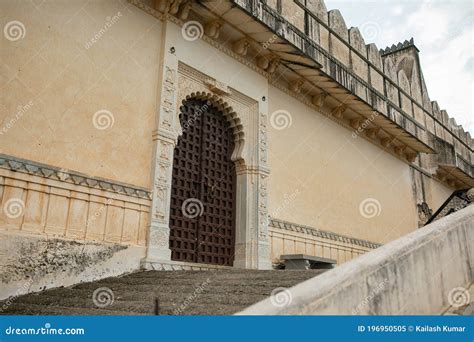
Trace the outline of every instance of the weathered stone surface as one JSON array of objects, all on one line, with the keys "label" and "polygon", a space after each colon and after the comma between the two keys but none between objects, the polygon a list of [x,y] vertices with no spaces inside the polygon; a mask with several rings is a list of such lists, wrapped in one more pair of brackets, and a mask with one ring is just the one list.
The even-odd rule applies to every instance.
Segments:
[{"label": "weathered stone surface", "polygon": [[474,204],[470,206],[369,253],[362,256],[322,275],[318,278],[309,280],[290,289],[292,300],[286,307],[276,307],[271,304],[271,300],[267,299],[239,313],[245,315],[260,315],[331,314],[386,314],[440,314],[453,303],[452,290],[458,288],[468,289],[473,282],[474,258]]},{"label": "weathered stone surface", "polygon": [[[11,299],[0,304],[1,314],[22,314],[29,315],[40,314],[47,315],[51,314],[74,315],[105,315],[114,314],[153,315],[156,311],[156,298],[159,303],[159,314],[170,315],[225,315],[232,314],[268,296],[277,288],[288,288],[300,282],[321,274],[325,270],[283,271],[218,270],[214,271],[143,271],[120,277],[109,278],[90,283],[80,284],[70,288],[59,288]],[[114,299],[110,304],[102,308],[97,307],[93,302],[94,290],[109,288]]]},{"label": "weathered stone surface", "polygon": [[39,291],[46,288],[61,286],[66,286],[83,281],[90,281],[108,276],[121,274],[139,269],[139,261],[144,255],[144,248],[112,244],[74,241],[56,238],[50,239],[40,236],[2,232],[0,236],[0,255],[2,255],[2,265],[0,265],[0,281],[1,287],[0,298],[6,298],[10,296],[17,296],[29,292]]},{"label": "weathered stone surface", "polygon": [[366,56],[367,52],[366,49],[366,45],[364,39],[359,30],[357,27],[351,27],[349,30],[349,40],[350,44],[352,47],[363,55]]},{"label": "weathered stone surface", "polygon": [[328,16],[327,9],[323,0],[307,0],[306,3],[306,7],[314,14],[320,19],[327,24],[328,22]]},{"label": "weathered stone surface", "polygon": [[345,22],[339,10],[335,9],[336,10],[331,10],[328,12],[329,24],[330,28],[332,28],[344,41],[348,42],[348,30]]}]

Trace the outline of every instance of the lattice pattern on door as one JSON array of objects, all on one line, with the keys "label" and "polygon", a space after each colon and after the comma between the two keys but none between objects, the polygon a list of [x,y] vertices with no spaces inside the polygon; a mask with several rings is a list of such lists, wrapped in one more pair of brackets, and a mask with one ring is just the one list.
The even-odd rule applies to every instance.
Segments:
[{"label": "lattice pattern on door", "polygon": [[236,175],[234,163],[230,159],[234,146],[233,134],[230,125],[223,114],[204,100],[191,99],[186,101],[180,109],[180,120],[183,132],[174,151],[172,190],[171,194],[170,235],[170,245],[173,260],[224,265],[232,265],[234,257],[235,223],[235,183]]}]

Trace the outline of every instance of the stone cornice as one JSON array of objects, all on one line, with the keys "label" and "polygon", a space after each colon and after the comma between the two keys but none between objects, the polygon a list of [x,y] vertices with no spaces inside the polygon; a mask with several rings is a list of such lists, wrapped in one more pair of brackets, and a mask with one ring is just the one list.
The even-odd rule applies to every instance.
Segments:
[{"label": "stone cornice", "polygon": [[[443,134],[440,128],[457,140],[465,150],[459,149],[457,153],[463,155],[464,160],[472,167],[469,154],[472,152],[470,135],[454,123],[446,124],[444,118],[427,109],[425,104],[417,101],[385,73],[382,65],[375,65],[368,53],[368,44],[366,53],[362,53],[356,48],[351,39],[343,39],[330,23],[325,23],[299,1],[295,1],[301,9],[323,27],[349,49],[350,54],[356,55],[384,79],[384,91],[372,86],[369,72],[369,80],[363,79],[347,65],[343,63],[291,23],[293,17],[286,18],[270,7],[259,1],[250,2],[234,0],[222,1],[232,5],[233,9],[245,13],[268,28],[268,34],[273,33],[275,38],[282,39],[288,46],[297,49],[294,53],[300,53],[320,64],[322,77],[325,75],[344,88],[351,91],[353,96],[357,98],[362,107],[351,107],[350,112],[338,117],[330,107],[334,103],[330,103],[326,106],[331,116],[324,114],[348,129],[359,132],[356,128],[348,126],[347,122],[366,122],[370,127],[359,135],[390,152],[411,165],[415,162],[418,152],[431,153],[440,152],[433,149],[431,135]],[[307,90],[300,96],[296,96],[292,86],[297,80],[288,85],[284,82],[276,82],[266,63],[261,64],[246,53],[235,53],[241,51],[228,48],[223,38],[219,40],[208,35],[206,29],[201,39],[267,78],[272,85],[298,98],[301,102],[308,104],[311,99]],[[236,27],[222,19],[217,11],[207,8],[205,3],[196,2],[191,6],[193,13],[207,11],[208,17],[194,16],[195,20],[202,21],[204,26],[219,21],[220,26],[224,23],[240,33],[248,35],[234,42],[234,46],[244,40],[251,41],[251,34]],[[181,26],[186,18],[166,12],[162,13],[144,4],[139,0],[127,0],[160,20],[167,20]],[[428,130],[428,125],[414,115],[415,107],[433,120],[430,127],[435,131]],[[397,102],[388,96],[386,86],[394,87],[399,93],[399,101]],[[411,115],[403,108],[401,96],[411,101]],[[394,46],[401,49],[415,47],[412,40]],[[275,20],[289,29],[284,32],[280,32],[274,22]],[[273,51],[267,46],[269,54],[260,57],[270,58],[279,52]],[[258,47],[263,44],[256,37],[252,47]],[[308,82],[314,89],[318,89],[318,83]],[[375,46],[374,53],[381,58],[380,52]],[[282,69],[293,70],[286,65],[280,65]],[[344,101],[332,94],[333,100]],[[377,111],[376,120],[370,120]],[[319,88],[323,93],[327,88]],[[371,108],[376,110],[368,114]],[[359,120],[354,119],[354,115],[359,117]],[[322,107],[316,109],[321,112]]]},{"label": "stone cornice", "polygon": [[0,168],[6,169],[11,171],[24,173],[71,184],[85,186],[91,188],[118,193],[144,199],[151,199],[150,191],[144,188],[118,182],[97,177],[91,177],[78,172],[64,169],[36,162],[18,158],[2,154],[0,154]]},{"label": "stone cornice", "polygon": [[321,230],[307,226],[286,221],[270,218],[269,226],[280,229],[310,235],[318,237],[351,244],[373,249],[374,249],[379,247],[383,245],[369,241],[350,237],[338,234],[331,232]]}]

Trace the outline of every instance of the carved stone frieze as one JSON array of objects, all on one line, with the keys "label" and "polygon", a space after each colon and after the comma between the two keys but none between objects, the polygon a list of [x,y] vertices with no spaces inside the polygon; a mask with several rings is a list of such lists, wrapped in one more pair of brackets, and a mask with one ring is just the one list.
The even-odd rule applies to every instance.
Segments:
[{"label": "carved stone frieze", "polygon": [[17,172],[21,172],[50,179],[96,189],[109,191],[139,198],[147,199],[151,199],[151,192],[147,189],[138,187],[100,178],[87,176],[74,171],[38,163],[33,161],[25,160],[2,154],[0,154],[0,168]]},{"label": "carved stone frieze", "polygon": [[270,218],[270,226],[276,228],[310,235],[322,238],[351,244],[374,249],[383,245],[377,243],[365,240],[349,237],[331,232],[329,232],[306,226],[290,222],[279,220],[274,218]]}]

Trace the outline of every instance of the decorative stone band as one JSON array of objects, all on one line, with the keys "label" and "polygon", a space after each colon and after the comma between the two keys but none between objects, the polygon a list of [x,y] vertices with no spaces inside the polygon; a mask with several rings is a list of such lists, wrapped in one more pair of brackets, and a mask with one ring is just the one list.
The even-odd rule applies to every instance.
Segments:
[{"label": "decorative stone band", "polygon": [[146,189],[96,177],[90,177],[77,172],[51,166],[28,160],[21,159],[11,156],[0,154],[0,168],[8,169],[12,171],[21,172],[46,178],[74,184],[107,191],[119,193],[139,198],[147,199],[151,199],[151,193]]},{"label": "decorative stone band", "polygon": [[186,262],[176,261],[172,260],[166,261],[156,261],[150,262],[143,259],[141,263],[141,268],[147,270],[172,271],[203,271],[232,269],[232,267],[228,266],[215,265],[198,263]]},{"label": "decorative stone band", "polygon": [[318,237],[351,244],[374,249],[383,245],[376,243],[370,241],[349,237],[331,232],[329,232],[310,227],[303,225],[280,220],[270,218],[269,225],[272,227],[295,232],[302,233]]}]

